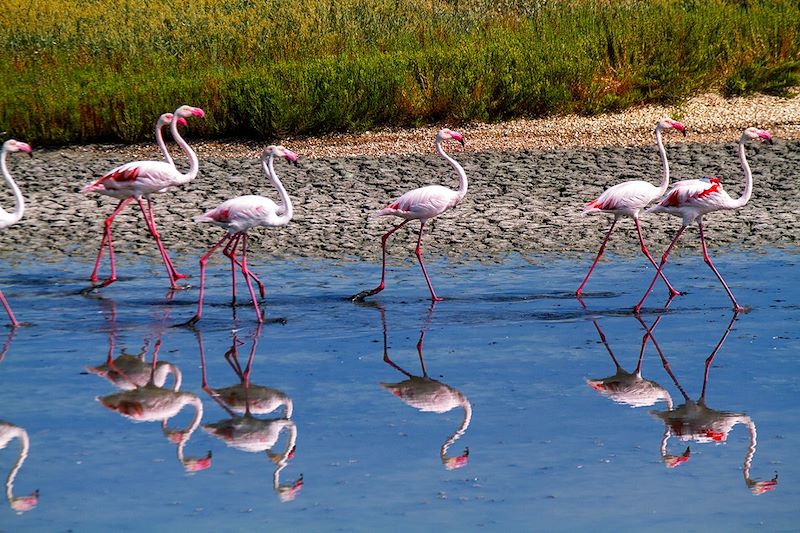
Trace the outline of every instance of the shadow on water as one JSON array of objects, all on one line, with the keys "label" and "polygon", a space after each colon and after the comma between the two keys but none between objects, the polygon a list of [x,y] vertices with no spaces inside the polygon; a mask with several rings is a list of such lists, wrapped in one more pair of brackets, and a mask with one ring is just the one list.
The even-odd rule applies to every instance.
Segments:
[{"label": "shadow on water", "polygon": [[[691,275],[703,262],[689,258],[671,277],[690,293],[636,316],[632,311],[648,275],[631,275],[631,264],[609,265],[580,302],[571,291],[586,267],[582,262],[550,261],[547,268],[512,259],[500,264],[432,265],[443,300],[433,306],[415,268],[393,270],[395,285],[357,305],[342,298],[374,280],[376,265],[273,261],[262,306],[268,321],[259,327],[249,306],[231,306],[228,272],[211,273],[206,296],[207,313],[194,329],[170,327],[191,318],[197,303],[197,289],[169,292],[151,264],[126,269],[128,277],[85,297],[77,294],[83,280],[40,285],[75,266],[31,265],[6,292],[20,317],[33,325],[0,332],[0,419],[0,453],[0,471],[9,472],[5,490],[10,505],[0,509],[0,523],[10,530],[95,529],[162,527],[243,530],[267,524],[278,530],[312,530],[408,527],[416,529],[529,529],[532,516],[541,529],[582,529],[610,523],[621,529],[682,528],[687,523],[727,530],[760,525],[783,531],[797,526],[800,468],[795,449],[800,426],[795,410],[800,346],[798,288],[772,281],[797,277],[794,259],[771,253],[739,267],[729,258],[726,271],[754,312],[731,318],[726,295],[706,278]],[[703,369],[700,397],[692,401],[679,378],[693,368]],[[122,488],[137,497],[112,506],[108,499]],[[681,494],[680,512],[665,508],[665,498]],[[780,488],[777,477],[756,477],[780,469]]]}]

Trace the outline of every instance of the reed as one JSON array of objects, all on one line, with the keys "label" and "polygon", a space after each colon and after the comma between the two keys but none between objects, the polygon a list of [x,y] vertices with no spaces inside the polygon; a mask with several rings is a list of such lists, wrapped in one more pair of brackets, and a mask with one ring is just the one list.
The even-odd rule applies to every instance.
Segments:
[{"label": "reed", "polygon": [[208,118],[192,125],[194,135],[274,137],[436,122],[490,121],[569,112],[596,114],[648,102],[676,103],[700,91],[720,91],[730,95],[766,92],[779,95],[800,83],[800,5],[796,1],[588,0],[557,1],[541,0],[207,0],[6,0],[8,6],[0,17],[0,75],[5,89],[0,95],[0,131],[41,145],[106,140],[138,141],[150,137],[154,117],[185,102],[205,108]]}]

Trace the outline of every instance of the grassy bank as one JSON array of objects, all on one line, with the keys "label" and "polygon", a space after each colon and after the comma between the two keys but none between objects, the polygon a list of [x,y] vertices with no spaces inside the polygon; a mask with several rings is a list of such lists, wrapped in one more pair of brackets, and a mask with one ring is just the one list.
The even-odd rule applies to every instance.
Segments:
[{"label": "grassy bank", "polygon": [[398,0],[103,0],[7,0],[11,7],[0,14],[0,80],[0,131],[39,144],[112,140],[134,141],[151,138],[154,117],[185,102],[205,108],[209,118],[191,124],[193,135],[274,137],[283,135],[366,129],[378,125],[412,125],[435,121],[490,121],[563,112],[600,113],[646,102],[676,102],[699,91],[719,90],[728,94],[777,93],[800,84],[800,4],[794,1],[698,1]]}]

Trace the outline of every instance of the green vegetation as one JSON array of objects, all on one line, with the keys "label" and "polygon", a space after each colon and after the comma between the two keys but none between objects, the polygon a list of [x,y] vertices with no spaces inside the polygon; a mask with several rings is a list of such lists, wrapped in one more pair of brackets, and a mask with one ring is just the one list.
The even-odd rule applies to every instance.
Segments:
[{"label": "green vegetation", "polygon": [[411,125],[436,121],[489,121],[566,112],[594,114],[648,102],[676,103],[699,91],[717,90],[732,95],[760,92],[779,94],[800,83],[800,4],[795,0],[293,0],[7,0],[0,16],[0,75],[4,88],[0,98],[0,131],[41,145],[106,139],[134,141],[150,138],[155,117],[186,102],[206,109],[208,119],[191,123],[194,136],[256,135],[262,137],[364,129],[379,125]]}]

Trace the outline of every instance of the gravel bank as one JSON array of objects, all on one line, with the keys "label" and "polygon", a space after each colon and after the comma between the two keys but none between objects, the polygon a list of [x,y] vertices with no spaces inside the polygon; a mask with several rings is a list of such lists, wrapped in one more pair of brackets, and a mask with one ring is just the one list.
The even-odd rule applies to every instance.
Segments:
[{"label": "gravel bank", "polygon": [[[709,238],[714,245],[757,250],[767,247],[796,247],[800,238],[800,99],[759,98],[727,100],[708,94],[689,101],[678,109],[648,107],[596,118],[566,117],[458,127],[467,139],[466,151],[449,151],[462,163],[470,180],[470,191],[461,205],[432,222],[423,246],[427,255],[497,259],[508,253],[594,253],[610,220],[604,216],[581,216],[582,206],[609,186],[627,179],[659,180],[660,168],[652,131],[659,116],[677,113],[689,130],[685,139],[673,131],[665,136],[673,180],[708,175],[721,176],[728,192],[736,198],[742,189],[742,173],[736,154],[736,142],[745,126],[770,128],[776,140],[774,145],[751,144],[747,150],[755,181],[753,200],[738,212],[717,213],[708,217]],[[264,256],[379,259],[379,238],[392,221],[371,214],[407,189],[434,183],[457,187],[456,175],[431,149],[437,127],[280,141],[302,155],[299,168],[278,162],[275,167],[295,204],[295,218],[287,228],[253,231],[252,254]],[[9,156],[9,166],[29,205],[22,222],[0,233],[0,253],[6,258],[31,251],[40,257],[69,255],[91,258],[96,252],[103,220],[113,210],[114,199],[77,193],[80,187],[118,164],[137,158],[158,158],[153,146],[94,145],[53,150],[34,150],[35,158]],[[243,194],[277,196],[263,174],[257,157],[268,142],[192,143],[191,128],[185,134],[200,156],[200,174],[190,185],[156,197],[156,215],[164,242],[173,254],[195,256],[221,236],[221,229],[192,223],[190,218],[228,198]],[[155,260],[159,257],[144,229],[140,215],[132,209],[118,218],[114,233],[117,253],[143,253]],[[666,244],[680,221],[660,214],[642,220],[647,239],[656,254]],[[617,253],[639,253],[631,223],[624,222],[608,248]],[[394,237],[391,254],[396,257],[412,254],[415,222]],[[7,208],[12,203],[5,189],[0,197]],[[696,245],[696,234],[689,234],[685,245]]]}]

